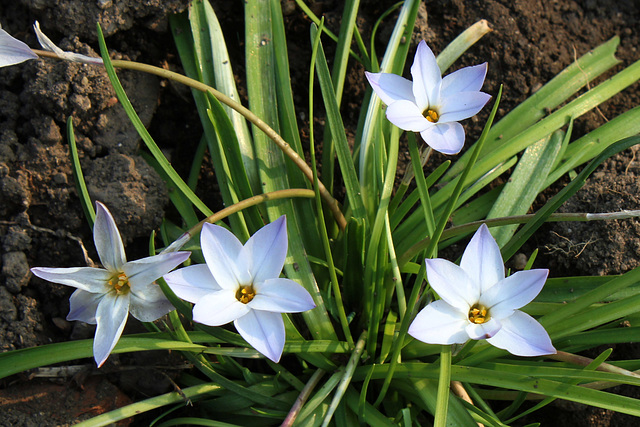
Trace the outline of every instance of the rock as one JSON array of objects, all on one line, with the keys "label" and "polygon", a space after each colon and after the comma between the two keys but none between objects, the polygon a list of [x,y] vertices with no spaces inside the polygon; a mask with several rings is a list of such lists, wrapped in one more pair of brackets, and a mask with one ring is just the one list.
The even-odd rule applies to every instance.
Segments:
[{"label": "rock", "polygon": [[1,273],[5,280],[5,287],[10,292],[16,294],[20,292],[22,287],[28,283],[31,273],[30,274],[27,258],[24,252],[16,251],[5,253],[2,258],[3,265],[2,268]]}]

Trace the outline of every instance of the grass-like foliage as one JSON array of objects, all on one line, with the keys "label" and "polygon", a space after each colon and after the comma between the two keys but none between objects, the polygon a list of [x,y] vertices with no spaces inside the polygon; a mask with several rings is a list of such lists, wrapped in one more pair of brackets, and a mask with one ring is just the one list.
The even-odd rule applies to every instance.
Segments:
[{"label": "grass-like foliage", "polygon": [[[294,105],[281,4],[278,0],[245,0],[246,102],[240,100],[223,32],[208,0],[196,0],[186,13],[170,17],[170,24],[186,76],[139,63],[111,59],[98,27],[103,64],[119,99],[145,144],[144,156],[166,182],[181,220],[165,220],[158,239],[150,238],[150,254],[167,257],[180,249],[191,252],[190,264],[156,281],[164,293],[162,303],[175,306],[163,323],[148,323],[150,333],[122,337],[107,354],[162,349],[180,351],[194,366],[175,380],[180,390],[144,400],[91,419],[85,425],[101,425],[163,407],[153,425],[389,425],[507,425],[559,398],[640,417],[640,401],[606,391],[618,384],[640,386],[640,359],[607,362],[611,349],[592,360],[575,353],[607,344],[640,341],[640,268],[616,277],[546,278],[548,273],[531,255],[525,271],[505,275],[504,262],[513,257],[544,222],[622,218],[623,214],[556,214],[558,207],[584,185],[590,174],[606,159],[640,142],[640,107],[635,107],[578,139],[571,134],[573,121],[640,79],[639,61],[580,95],[581,89],[615,66],[616,37],[580,58],[504,117],[497,114],[502,91],[490,94],[488,121],[477,141],[466,138],[460,120],[475,114],[489,99],[481,88],[488,63],[447,75],[447,69],[489,30],[483,21],[469,28],[436,58],[425,44],[409,46],[420,1],[405,0],[380,18],[396,22],[383,55],[357,31],[358,0],[346,0],[339,34],[332,34],[301,0],[295,2],[311,17],[307,107]],[[204,131],[188,177],[179,176],[142,124],[118,80],[116,68],[139,70],[190,86]],[[91,341],[76,341],[0,354],[0,377],[36,367],[92,356]],[[364,64],[371,88],[362,101],[357,129],[346,131],[340,106],[350,60]],[[213,213],[194,192],[204,155],[210,157],[225,210]],[[102,292],[90,294],[117,304],[123,294],[135,296],[136,278],[125,271],[103,279]],[[68,134],[77,187],[90,225],[95,221],[92,201],[83,181],[70,123]],[[533,215],[526,215],[539,194],[567,175],[573,179]],[[460,261],[439,259],[439,249],[473,235]],[[424,166],[431,150],[455,153],[465,148],[425,176]],[[400,142],[406,142],[412,158],[404,177],[396,177]],[[317,97],[324,106],[323,141],[314,140]],[[37,269],[61,276],[56,282],[93,292],[60,269]],[[301,139],[297,108],[308,108],[308,131]],[[101,304],[87,297],[71,308],[102,311]],[[333,44],[335,56],[329,62],[322,45]],[[99,317],[96,342],[107,321]],[[400,77],[411,61],[411,79]],[[83,269],[85,281],[97,273]],[[131,314],[145,318],[132,304]],[[96,237],[99,253],[105,238]],[[499,177],[507,184],[490,185]],[[31,59],[25,50],[19,60]]]}]

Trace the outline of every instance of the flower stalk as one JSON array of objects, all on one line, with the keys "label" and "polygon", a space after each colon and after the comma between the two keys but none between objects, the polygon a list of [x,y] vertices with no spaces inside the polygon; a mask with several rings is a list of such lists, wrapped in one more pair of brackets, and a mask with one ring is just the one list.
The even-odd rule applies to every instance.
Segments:
[{"label": "flower stalk", "polygon": [[190,240],[201,231],[204,223],[215,223],[231,215],[249,207],[254,206],[269,201],[287,198],[299,197],[304,198],[311,198],[315,197],[315,191],[307,189],[285,189],[268,193],[257,195],[238,202],[219,211],[199,222],[163,250],[161,253],[165,253],[178,251]]},{"label": "flower stalk", "polygon": [[450,345],[443,345],[441,349],[440,358],[440,366],[436,404],[434,427],[446,427],[447,419],[450,385],[451,373],[451,363],[452,357]]},{"label": "flower stalk", "polygon": [[[450,238],[477,230],[483,224],[492,227],[515,224],[524,224],[535,218],[535,214],[520,215],[487,219],[471,222],[457,226],[450,227],[442,232],[440,241],[445,241]],[[635,218],[640,217],[640,210],[623,210],[618,212],[596,213],[553,213],[548,217],[547,222],[582,222],[612,220]],[[429,246],[431,238],[428,237],[416,243],[398,258],[398,265],[402,266],[412,259],[415,255]]]},{"label": "flower stalk", "polygon": [[294,404],[281,425],[281,427],[291,427],[296,420],[304,404],[305,404],[314,388],[315,388],[322,377],[324,375],[325,371],[321,369],[317,369],[307,382],[302,390],[296,399]]},{"label": "flower stalk", "polygon": [[358,365],[366,343],[367,332],[365,330],[360,336],[357,342],[354,350],[347,364],[343,375],[338,385],[334,396],[322,424],[322,427],[328,426],[334,413],[341,401],[351,381],[355,369]]}]

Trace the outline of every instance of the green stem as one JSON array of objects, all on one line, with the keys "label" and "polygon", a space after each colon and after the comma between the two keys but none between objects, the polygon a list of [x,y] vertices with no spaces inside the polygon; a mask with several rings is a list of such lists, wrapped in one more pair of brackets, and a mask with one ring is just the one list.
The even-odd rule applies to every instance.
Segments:
[{"label": "green stem", "polygon": [[306,384],[289,412],[287,416],[281,425],[281,427],[289,427],[293,425],[303,406],[325,372],[321,369],[317,369]]},{"label": "green stem", "polygon": [[337,388],[327,413],[322,423],[322,427],[327,427],[342,398],[345,393],[362,354],[366,341],[367,332],[365,331],[360,335],[355,348],[348,362],[344,373]]},{"label": "green stem", "polygon": [[165,406],[182,403],[183,404],[189,404],[191,398],[199,398],[211,393],[219,393],[224,388],[215,382],[206,384],[198,385],[183,389],[179,392],[171,392],[128,405],[95,417],[75,425],[78,426],[91,427],[111,425],[115,422],[122,420]]},{"label": "green stem", "polygon": [[[415,180],[422,203],[421,204],[427,227],[427,232],[429,236],[433,235],[435,228],[435,222],[431,203],[423,169],[422,157],[418,150],[415,137],[412,135],[408,135],[408,145],[410,153],[412,169],[414,170]],[[432,256],[432,254],[428,254],[428,258]],[[432,151],[428,148],[427,153]]]},{"label": "green stem", "polygon": [[221,210],[201,221],[186,232],[169,246],[164,249],[161,253],[173,252],[177,251],[202,229],[203,223],[214,223],[223,219],[230,215],[252,206],[269,201],[279,199],[296,197],[311,198],[315,197],[315,191],[307,189],[285,189],[259,195],[248,198]]},{"label": "green stem", "polygon": [[440,369],[437,396],[434,427],[446,427],[447,418],[451,372],[451,345],[443,345],[442,347],[440,361]]},{"label": "green stem", "polygon": [[398,304],[398,310],[400,317],[404,317],[406,312],[406,299],[400,270],[395,250],[389,219],[389,214],[387,210],[385,221],[385,227],[387,244],[389,251],[389,256],[391,267],[391,271],[393,275],[393,280],[395,285],[396,297]]},{"label": "green stem", "polygon": [[[294,0],[297,4],[314,23],[318,26],[320,26],[321,21],[305,3],[301,0]],[[351,49],[349,54],[359,62],[366,65],[369,61],[368,60],[366,49],[364,49],[364,44],[358,41],[358,46],[360,49],[362,54],[365,56],[366,62],[354,52]],[[326,34],[333,40],[337,43],[339,42],[338,37],[332,32],[326,28],[322,28],[322,31]]]},{"label": "green stem", "polygon": [[[581,366],[589,366],[593,361],[593,359],[578,355],[558,350],[556,354],[549,355],[545,356],[550,359],[566,362]],[[602,363],[595,369],[599,371],[616,373],[617,374],[640,378],[638,373],[606,363]]]},{"label": "green stem", "polygon": [[[315,197],[316,201],[317,218],[321,232],[321,238],[328,266],[328,270],[341,326],[345,337],[350,346],[353,347],[354,343],[352,338],[337,276],[332,254],[320,197],[318,193]],[[320,24],[319,30],[315,38],[313,46],[309,76],[309,115],[313,119],[314,109],[314,101],[313,97],[315,65],[320,41],[320,35],[323,29],[324,18]],[[319,188],[318,170],[315,153],[314,125],[314,119],[309,120],[309,147],[313,176],[313,184],[315,188]]]},{"label": "green stem", "polygon": [[398,334],[394,340],[393,350],[389,366],[382,385],[378,398],[372,406],[378,407],[385,397],[393,377],[393,374],[398,363],[399,356],[401,351],[404,346],[404,342],[411,321],[418,302],[422,282],[425,277],[426,263],[422,262],[418,273],[416,276],[416,282],[413,287],[412,292],[409,298],[405,315],[402,319]]},{"label": "green stem", "polygon": [[[483,223],[490,227],[495,227],[504,225],[519,224],[526,223],[535,218],[535,214],[527,214],[512,216],[480,220],[457,226],[453,226],[442,233],[441,240],[445,240],[459,235],[469,233],[478,229]],[[554,213],[549,216],[546,222],[584,222],[600,220],[613,220],[626,219],[640,217],[640,210],[624,210],[619,212],[599,213]],[[431,239],[427,237],[414,245],[398,258],[398,265],[402,267],[418,253],[428,247]]]},{"label": "green stem", "polygon": [[468,162],[457,183],[446,207],[432,236],[426,251],[426,256],[430,258],[436,253],[438,244],[440,240],[445,227],[466,184],[466,180],[474,166],[479,156],[493,122],[493,120],[497,112],[503,89],[501,85],[495,101],[495,102],[484,129],[476,145]]}]

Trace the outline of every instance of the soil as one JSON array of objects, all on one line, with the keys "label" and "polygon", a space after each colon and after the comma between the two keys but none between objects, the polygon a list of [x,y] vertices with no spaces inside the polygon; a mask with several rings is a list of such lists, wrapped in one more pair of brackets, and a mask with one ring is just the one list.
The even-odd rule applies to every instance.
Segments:
[{"label": "soil", "polygon": [[[65,321],[71,289],[37,280],[29,274],[29,266],[86,266],[84,251],[97,260],[91,234],[82,212],[72,176],[65,133],[67,118],[73,118],[81,161],[91,196],[109,206],[124,237],[130,259],[145,255],[148,237],[170,210],[168,193],[161,179],[141,158],[139,138],[118,104],[105,73],[98,67],[48,60],[36,60],[0,70],[0,352],[94,335],[92,329]],[[472,23],[485,18],[493,30],[456,63],[453,69],[489,61],[489,70],[483,91],[496,94],[500,83],[505,85],[499,117],[516,106],[578,57],[614,36],[621,37],[617,56],[622,62],[616,71],[638,59],[640,42],[640,4],[633,0],[515,0],[442,0],[429,2],[421,9],[411,44],[424,38],[436,53]],[[113,58],[125,58],[181,70],[167,22],[167,14],[185,10],[189,1],[81,0],[0,2],[1,27],[33,47],[38,46],[30,26],[38,19],[44,32],[64,49],[96,56],[95,21],[102,23]],[[71,393],[79,388],[108,391],[95,393],[96,403],[79,402],[64,419],[58,398],[71,396],[51,390],[50,383],[20,375],[5,380],[0,395],[0,425],[66,425],[133,400],[171,390],[171,381],[156,381],[151,389],[140,381],[123,381],[125,367],[165,365],[167,360],[153,356],[128,357],[112,355],[104,369],[96,372],[92,359],[83,361],[87,373],[98,374],[98,380],[59,380]],[[604,222],[564,223],[545,226],[531,242],[542,249],[539,264],[548,266],[554,276],[620,274],[637,266],[640,259],[640,222],[636,219]],[[189,93],[167,82],[132,72],[119,72],[126,90],[146,126],[181,173],[187,173],[188,160],[202,132]],[[634,148],[607,161],[592,177],[584,188],[561,209],[568,212],[603,212],[640,208],[639,165]],[[308,29],[310,21],[292,1],[283,1],[295,97],[305,134],[307,111]],[[614,426],[637,425],[633,418],[590,408],[575,410],[555,406],[531,418],[547,425]],[[213,1],[226,35],[242,95],[244,75],[242,2]],[[576,121],[573,139],[640,103],[637,84]],[[351,63],[342,108],[348,132],[354,132],[365,87],[362,65]],[[377,19],[396,0],[362,0],[358,26],[366,38]],[[310,2],[315,13],[325,15],[327,27],[338,33],[343,2],[327,0]],[[469,142],[478,137],[488,111],[465,123]],[[213,185],[203,185],[197,192],[213,209],[220,205]],[[376,40],[379,52],[383,51],[394,16],[384,21]],[[201,173],[205,181],[211,181],[211,169],[206,163]],[[333,46],[325,39],[329,59]],[[407,163],[408,153],[401,153],[401,163]],[[443,157],[434,156],[432,163],[439,163]],[[640,357],[637,351],[626,357]]]}]

